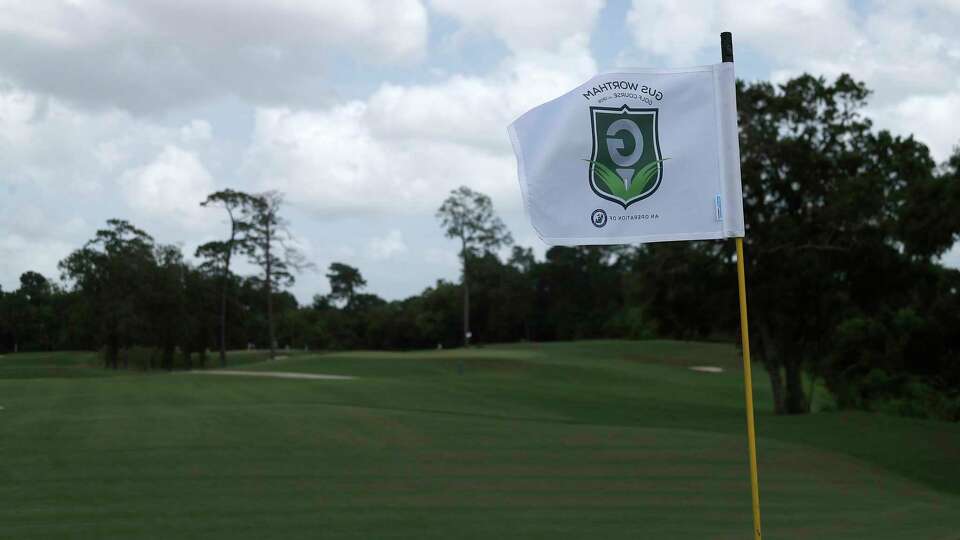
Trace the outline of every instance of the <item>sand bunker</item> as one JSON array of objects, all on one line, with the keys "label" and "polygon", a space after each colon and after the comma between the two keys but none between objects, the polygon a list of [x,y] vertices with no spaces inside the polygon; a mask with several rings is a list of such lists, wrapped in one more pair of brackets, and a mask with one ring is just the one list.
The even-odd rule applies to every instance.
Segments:
[{"label": "sand bunker", "polygon": [[320,374],[313,374],[290,372],[252,371],[230,370],[213,370],[211,371],[191,371],[192,374],[207,375],[241,376],[264,377],[270,378],[293,379],[328,380],[351,380],[356,378],[351,376]]},{"label": "sand bunker", "polygon": [[694,371],[710,373],[721,373],[725,370],[723,368],[716,366],[692,366],[688,368]]}]

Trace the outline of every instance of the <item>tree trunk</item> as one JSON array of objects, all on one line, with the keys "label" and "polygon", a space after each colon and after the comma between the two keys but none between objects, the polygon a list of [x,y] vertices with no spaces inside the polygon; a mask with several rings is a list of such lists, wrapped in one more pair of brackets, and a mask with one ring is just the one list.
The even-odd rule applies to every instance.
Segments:
[{"label": "tree trunk", "polygon": [[267,226],[265,240],[265,286],[267,297],[267,305],[269,348],[269,358],[274,360],[276,352],[276,345],[272,299],[272,257],[271,253],[272,233],[269,223]]},{"label": "tree trunk", "polygon": [[470,332],[469,309],[470,311],[469,294],[468,269],[468,254],[465,242],[465,238],[461,235],[462,248],[463,270],[464,314],[463,319],[464,345],[469,348],[471,337]]},{"label": "tree trunk", "polygon": [[233,240],[233,235],[231,235],[231,240],[226,257],[222,279],[221,296],[220,325],[219,355],[221,367],[226,367],[226,335],[227,299],[229,279],[229,268],[231,256]]},{"label": "tree trunk", "polygon": [[113,368],[115,371],[118,367],[118,361],[119,347],[117,338],[112,334],[108,339],[108,343],[106,349],[105,367]]},{"label": "tree trunk", "polygon": [[[468,348],[470,344],[471,334],[470,335],[469,312],[470,308],[469,299],[468,262],[468,255],[465,238],[461,230],[461,242],[462,248],[461,252],[463,265],[463,308],[464,312],[463,317],[463,329],[464,347]],[[462,375],[464,371],[464,362],[462,356],[458,356],[458,365],[457,363],[458,374]]]},{"label": "tree trunk", "polygon": [[786,414],[785,393],[783,379],[780,366],[767,357],[763,357],[763,363],[768,373],[771,385],[772,398],[774,403],[774,410],[775,414],[780,415]]},{"label": "tree trunk", "polygon": [[812,404],[814,400],[815,390],[816,392],[817,379],[815,375],[812,375],[808,391],[806,397],[806,413],[812,413]]},{"label": "tree trunk", "polygon": [[467,348],[470,344],[471,338],[469,318],[470,303],[469,292],[469,284],[465,275],[463,284],[464,294],[464,343]]},{"label": "tree trunk", "polygon": [[236,238],[237,223],[229,204],[226,208],[229,216],[231,228],[231,235],[227,245],[227,252],[225,256],[225,261],[222,279],[220,322],[220,347],[219,354],[221,367],[226,367],[226,341],[227,297],[229,283],[230,267],[232,255]]},{"label": "tree trunk", "polygon": [[268,279],[266,287],[267,293],[267,305],[268,325],[269,339],[270,359],[274,359],[276,354],[276,347],[277,345],[275,336],[274,319],[272,300],[272,285],[269,279]]},{"label": "tree trunk", "polygon": [[775,414],[781,415],[786,413],[784,394],[784,389],[780,366],[774,357],[770,353],[768,347],[770,332],[766,324],[761,323],[756,325],[759,330],[755,343],[758,353],[770,380]]},{"label": "tree trunk", "polygon": [[165,343],[162,351],[164,368],[168,371],[173,371],[174,365],[175,348],[169,343]]},{"label": "tree trunk", "polygon": [[787,414],[804,414],[808,412],[808,405],[803,386],[801,363],[799,358],[790,356],[785,358],[784,366],[786,377],[786,387],[785,405]]}]

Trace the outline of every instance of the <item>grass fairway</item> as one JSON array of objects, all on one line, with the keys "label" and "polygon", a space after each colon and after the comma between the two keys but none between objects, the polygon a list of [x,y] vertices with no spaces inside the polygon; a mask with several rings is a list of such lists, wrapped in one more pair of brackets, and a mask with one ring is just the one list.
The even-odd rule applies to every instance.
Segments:
[{"label": "grass fairway", "polygon": [[[4,538],[358,538],[574,538],[751,539],[742,381],[735,349],[725,345],[653,341],[535,344],[415,353],[301,354],[268,363],[246,354],[241,369],[350,375],[356,380],[337,381],[201,376],[184,373],[116,376],[96,367],[89,353],[0,356],[0,534]],[[764,373],[756,371],[762,509],[766,539],[960,539],[960,426],[861,413],[824,413],[792,418],[773,417]],[[724,374],[700,373],[687,369],[693,365],[723,366]],[[457,376],[456,363],[465,359],[465,375]]]}]

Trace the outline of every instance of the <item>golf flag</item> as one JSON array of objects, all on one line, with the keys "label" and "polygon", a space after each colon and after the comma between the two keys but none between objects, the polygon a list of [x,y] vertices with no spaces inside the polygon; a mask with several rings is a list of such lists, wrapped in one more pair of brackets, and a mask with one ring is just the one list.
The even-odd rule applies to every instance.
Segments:
[{"label": "golf flag", "polygon": [[681,69],[621,70],[600,74],[565,94],[525,113],[507,127],[517,160],[524,205],[532,226],[546,243],[556,245],[614,244],[735,238],[749,462],[754,540],[762,540],[743,238],[744,234],[732,34],[721,32],[721,64]]},{"label": "golf flag", "polygon": [[567,93],[525,113],[508,127],[517,162],[523,202],[532,226],[548,245],[612,244],[742,237],[744,232],[733,62],[682,69],[652,70],[621,70],[600,74]]}]

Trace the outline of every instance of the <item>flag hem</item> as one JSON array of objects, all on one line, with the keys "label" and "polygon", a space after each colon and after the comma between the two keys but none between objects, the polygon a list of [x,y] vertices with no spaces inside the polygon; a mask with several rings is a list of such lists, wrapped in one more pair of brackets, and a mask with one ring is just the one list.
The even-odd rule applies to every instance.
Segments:
[{"label": "flag hem", "polygon": [[543,236],[534,224],[533,218],[529,208],[529,199],[527,189],[527,180],[525,172],[525,165],[523,157],[522,146],[516,132],[514,122],[507,126],[507,130],[516,159],[517,163],[518,176],[523,204],[523,208],[525,217],[542,241]]},{"label": "flag hem", "polygon": [[547,244],[553,246],[601,245],[636,244],[677,241],[710,240],[721,240],[729,238],[741,237],[744,235],[732,235],[721,232],[668,234],[670,233],[661,234],[624,237],[587,237],[565,238],[549,238],[544,236],[533,226],[541,240]]},{"label": "flag hem", "polygon": [[708,64],[704,65],[676,68],[651,68],[623,67],[599,72],[592,76],[591,79],[599,75],[609,75],[621,73],[626,74],[642,74],[646,73],[657,74],[679,74],[699,72],[712,71],[718,66],[723,64]]}]

